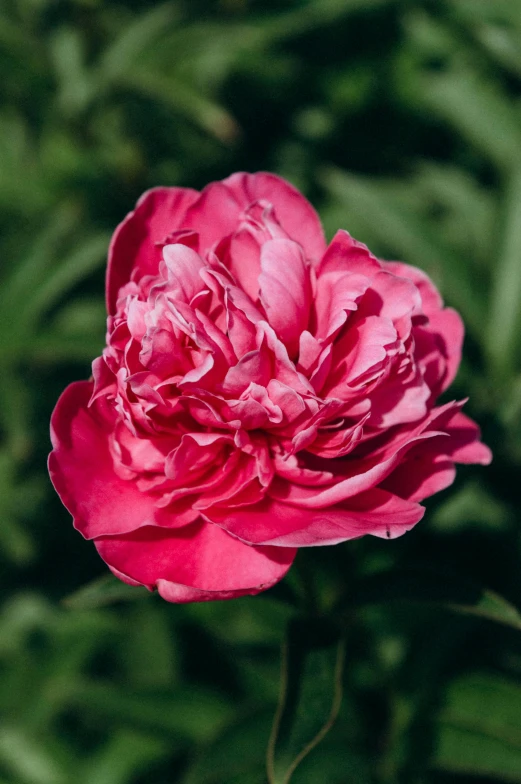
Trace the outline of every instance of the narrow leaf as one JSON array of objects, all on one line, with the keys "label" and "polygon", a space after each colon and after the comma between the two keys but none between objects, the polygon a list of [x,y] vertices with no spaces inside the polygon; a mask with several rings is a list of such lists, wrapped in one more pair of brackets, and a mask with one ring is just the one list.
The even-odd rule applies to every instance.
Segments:
[{"label": "narrow leaf", "polygon": [[149,595],[147,589],[131,586],[110,575],[107,575],[93,581],[62,600],[62,602],[68,609],[79,610],[91,609],[121,601],[132,599],[139,599]]},{"label": "narrow leaf", "polygon": [[502,371],[514,370],[518,359],[520,315],[519,304],[521,297],[521,167],[511,176],[506,198],[503,234],[503,245],[498,261],[495,266],[493,295],[488,326],[484,333],[490,360],[496,368]]},{"label": "narrow leaf", "polygon": [[346,609],[367,605],[394,602],[424,603],[437,605],[449,611],[464,615],[480,617],[521,631],[521,614],[516,607],[496,593],[452,574],[428,570],[412,571],[406,572],[386,572],[370,576],[356,586],[348,600]]},{"label": "narrow leaf", "polygon": [[342,696],[342,681],[344,657],[344,643],[336,626],[325,620],[301,618],[289,623],[287,637],[282,650],[281,685],[279,705],[274,721],[267,752],[267,771],[270,784],[287,784],[299,764],[330,730],[339,712]]},{"label": "narrow leaf", "polygon": [[473,73],[461,71],[422,78],[418,89],[418,99],[438,115],[446,120],[472,144],[479,149],[501,168],[508,172],[513,162],[518,160],[521,141],[521,126],[514,107],[500,83],[486,82]]},{"label": "narrow leaf", "polygon": [[519,684],[499,676],[487,673],[474,673],[462,677],[453,683],[448,690],[438,721],[438,736],[433,762],[437,768],[446,771],[493,777],[506,782],[521,782],[521,689]]},{"label": "narrow leaf", "polygon": [[70,289],[101,266],[104,262],[110,238],[104,233],[93,234],[78,247],[50,273],[48,278],[38,289],[19,314],[19,327],[27,327],[35,324],[39,317]]}]

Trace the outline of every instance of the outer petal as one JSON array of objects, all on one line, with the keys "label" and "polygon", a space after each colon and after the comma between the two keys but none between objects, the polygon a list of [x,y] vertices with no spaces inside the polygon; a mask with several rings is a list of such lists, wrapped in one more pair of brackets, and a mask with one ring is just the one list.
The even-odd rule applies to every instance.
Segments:
[{"label": "outer petal", "polygon": [[490,449],[484,444],[479,441],[480,435],[480,430],[474,421],[461,412],[457,412],[453,417],[447,427],[447,431],[450,437],[449,448],[448,452],[453,460],[458,463],[464,463],[488,465],[492,459],[492,454]]},{"label": "outer petal", "polygon": [[426,316],[443,309],[443,301],[436,287],[427,274],[421,270],[411,265],[401,262],[393,261],[383,262],[384,268],[396,275],[411,280],[419,290],[422,302],[422,309]]},{"label": "outer petal", "polygon": [[456,473],[454,463],[447,455],[436,449],[436,444],[431,447],[423,444],[424,448],[413,449],[404,460],[382,484],[385,489],[405,499],[418,502],[448,487],[453,483]]},{"label": "outer petal", "polygon": [[123,536],[103,537],[95,542],[98,552],[118,577],[132,584],[142,584],[152,590],[155,586],[166,600],[176,602],[199,601],[230,598],[259,592],[268,589],[285,575],[295,556],[296,551],[290,548],[252,547],[231,536],[217,526],[199,522],[173,532],[147,527]]},{"label": "outer petal", "polygon": [[236,229],[238,220],[244,211],[254,202],[264,200],[271,203],[275,209],[276,217],[289,236],[301,244],[307,256],[311,261],[318,262],[326,247],[324,236],[320,221],[314,209],[304,197],[289,183],[273,174],[263,172],[252,174],[238,172],[221,182],[213,183],[205,188],[197,201],[188,211],[185,226],[200,231],[201,248],[208,248]]},{"label": "outer petal", "polygon": [[434,439],[430,442],[412,448],[405,458],[382,484],[385,488],[403,498],[413,501],[420,501],[451,485],[455,477],[455,463],[466,463],[488,465],[492,458],[489,448],[479,441],[480,433],[476,423],[460,412],[456,412],[446,427],[448,438]]},{"label": "outer petal", "polygon": [[307,509],[297,508],[276,500],[267,498],[257,505],[245,508],[207,510],[206,515],[211,520],[242,540],[256,544],[275,545],[282,547],[296,547],[334,544],[368,534],[389,538],[399,536],[414,526],[424,515],[423,507],[402,499],[383,490],[375,489],[349,500],[345,503],[323,509]]},{"label": "outer petal", "polygon": [[187,209],[199,195],[197,191],[186,188],[176,188],[158,187],[145,192],[137,202],[135,210],[129,213],[116,230],[112,238],[109,250],[106,286],[106,297],[108,313],[114,313],[119,289],[129,281],[132,273],[136,270],[140,277],[157,273],[163,250],[154,243],[161,243],[172,232],[184,226],[184,217]]},{"label": "outer petal", "polygon": [[456,376],[461,360],[462,347],[464,335],[464,326],[461,318],[457,312],[451,308],[446,308],[436,313],[432,313],[429,317],[429,327],[434,333],[439,335],[443,343],[443,352],[446,362],[446,372],[440,389],[440,393],[448,388]]},{"label": "outer petal", "polygon": [[52,482],[62,501],[73,516],[75,527],[88,539],[108,534],[122,534],[154,522],[154,504],[152,498],[139,490],[133,481],[121,478],[115,473],[108,443],[108,435],[114,428],[113,416],[102,399],[87,408],[92,390],[92,382],[78,382],[68,386],[58,401],[51,420],[51,438],[54,449],[49,458],[49,469]]}]

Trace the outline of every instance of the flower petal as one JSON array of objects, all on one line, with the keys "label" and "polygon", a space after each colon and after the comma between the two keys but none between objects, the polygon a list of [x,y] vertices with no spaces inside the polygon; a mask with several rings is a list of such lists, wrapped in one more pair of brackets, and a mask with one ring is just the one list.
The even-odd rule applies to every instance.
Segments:
[{"label": "flower petal", "polygon": [[277,219],[290,237],[298,241],[302,246],[308,259],[313,262],[318,262],[325,250],[326,246],[320,221],[314,209],[304,197],[289,183],[273,174],[263,172],[252,174],[240,172],[232,175],[221,182],[211,184],[204,189],[197,200],[188,210],[184,226],[197,230],[200,234],[201,248],[209,248],[236,229],[241,214],[256,201],[265,200],[273,205]]},{"label": "flower petal", "polygon": [[180,602],[230,598],[256,593],[267,589],[280,580],[288,570],[295,556],[295,550],[290,548],[252,547],[231,536],[217,526],[199,522],[172,532],[149,526],[122,536],[103,537],[95,542],[99,554],[121,579],[132,584],[142,584],[150,589],[157,588],[162,596],[169,601]]},{"label": "flower petal", "polygon": [[311,301],[311,287],[309,273],[299,245],[291,240],[275,239],[263,243],[260,256],[261,270],[259,277],[259,296],[271,326],[285,345],[289,355],[294,357],[298,351],[300,335],[308,324]]},{"label": "flower petal", "polygon": [[350,499],[345,503],[322,509],[307,509],[297,508],[268,497],[258,504],[247,508],[224,509],[212,508],[204,512],[207,518],[243,541],[255,544],[274,545],[284,548],[335,544],[369,534],[385,538],[393,538],[404,533],[415,525],[423,516],[425,509],[415,503],[399,498],[384,490],[376,489]]},{"label": "flower petal", "polygon": [[134,210],[127,215],[114,232],[109,249],[106,290],[107,309],[109,313],[114,313],[119,290],[129,281],[133,273],[140,276],[157,274],[162,255],[159,244],[173,231],[184,226],[184,217],[187,209],[198,196],[198,192],[192,189],[159,187],[145,192],[138,201]]},{"label": "flower petal", "polygon": [[74,526],[88,539],[108,534],[123,534],[154,522],[154,502],[151,496],[140,491],[135,482],[119,477],[114,470],[112,457],[109,450],[108,437],[114,427],[115,416],[102,398],[87,408],[92,389],[92,382],[77,382],[68,386],[59,399],[51,420],[51,438],[54,449],[49,458],[49,469],[52,482],[62,501],[74,518]]}]

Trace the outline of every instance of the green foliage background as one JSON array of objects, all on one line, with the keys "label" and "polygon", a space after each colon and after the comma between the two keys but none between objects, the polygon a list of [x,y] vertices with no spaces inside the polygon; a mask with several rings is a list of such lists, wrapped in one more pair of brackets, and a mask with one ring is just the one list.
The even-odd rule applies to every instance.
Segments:
[{"label": "green foliage background", "polygon": [[[201,187],[236,170],[272,170],[292,180],[317,205],[329,234],[343,226],[383,257],[402,259],[426,269],[467,323],[466,356],[452,393],[470,397],[467,411],[479,421],[496,458],[490,468],[461,469],[454,487],[431,500],[425,520],[408,536],[392,542],[369,539],[301,553],[286,585],[297,593],[313,579],[315,600],[325,608],[341,595],[348,622],[343,702],[336,726],[294,773],[295,784],[489,784],[521,781],[521,589],[520,505],[521,431],[521,2],[514,0],[176,0],[158,4],[136,0],[0,0],[0,556],[2,577],[0,616],[0,784],[261,784],[266,781],[264,757],[279,687],[279,648],[292,608],[277,589],[259,597],[205,605],[172,606],[135,588],[131,600],[98,586],[65,605],[62,600],[107,571],[91,547],[76,533],[47,480],[48,420],[57,396],[69,381],[90,375],[90,363],[104,345],[103,275],[109,235],[145,189],[158,183]],[[366,582],[387,575],[372,599]]]}]

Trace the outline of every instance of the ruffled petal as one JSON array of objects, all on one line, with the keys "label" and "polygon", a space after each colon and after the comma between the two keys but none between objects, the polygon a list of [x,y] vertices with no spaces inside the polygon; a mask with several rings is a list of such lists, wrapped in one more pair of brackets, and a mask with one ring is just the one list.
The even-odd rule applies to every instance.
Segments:
[{"label": "ruffled petal", "polygon": [[175,230],[183,227],[186,210],[199,195],[197,191],[188,188],[160,187],[149,190],[143,194],[137,203],[134,211],[130,212],[114,232],[109,249],[106,289],[106,298],[108,313],[114,313],[119,290],[128,282],[133,274],[140,279],[143,275],[156,275],[162,255],[160,243]]},{"label": "ruffled petal", "polygon": [[[54,449],[49,458],[49,469],[52,482],[62,501],[74,518],[74,526],[88,539],[109,534],[123,534],[154,522],[155,505],[152,497],[140,491],[135,482],[118,476],[115,471],[108,441],[109,435],[114,429],[115,416],[103,400],[98,400],[88,409],[88,405],[92,390],[92,382],[77,382],[68,386],[59,399],[51,420],[51,438]],[[175,523],[175,514],[171,521]]]},{"label": "ruffled petal", "polygon": [[200,234],[201,247],[209,248],[236,229],[240,217],[245,210],[256,201],[264,200],[273,205],[277,219],[291,238],[299,242],[303,248],[308,259],[316,264],[325,251],[326,245],[321,224],[316,212],[306,199],[289,183],[273,174],[263,172],[252,174],[239,172],[218,183],[212,183],[203,190],[199,198],[188,210],[184,226],[197,230]]},{"label": "ruffled petal", "polygon": [[369,534],[385,538],[394,538],[411,529],[423,516],[425,508],[380,489],[376,489],[350,499],[345,503],[322,509],[307,509],[297,508],[270,498],[265,498],[261,503],[247,508],[223,509],[209,509],[204,515],[210,520],[244,541],[255,544],[274,545],[284,548],[335,544]]}]

